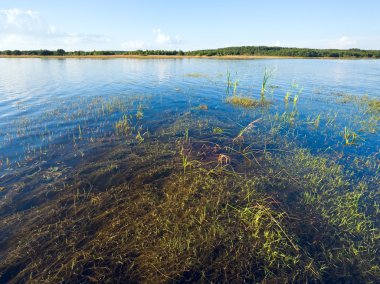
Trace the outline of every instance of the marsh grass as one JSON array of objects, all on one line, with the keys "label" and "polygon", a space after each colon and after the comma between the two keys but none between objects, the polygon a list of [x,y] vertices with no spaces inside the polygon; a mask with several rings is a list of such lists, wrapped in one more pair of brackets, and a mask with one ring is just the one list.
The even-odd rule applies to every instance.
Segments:
[{"label": "marsh grass", "polygon": [[207,78],[208,76],[207,74],[201,73],[189,73],[185,74],[186,77],[199,78]]},{"label": "marsh grass", "polygon": [[260,107],[264,107],[270,105],[270,102],[266,98],[266,93],[268,92],[267,87],[268,84],[273,72],[265,69],[264,76],[262,82],[260,94],[261,98],[260,100],[251,97],[238,95],[237,92],[238,80],[235,81],[233,85],[233,92],[230,96],[230,90],[232,83],[230,77],[230,72],[227,73],[227,92],[226,90],[227,95],[226,102],[236,106],[240,106],[245,108]]},{"label": "marsh grass", "polygon": [[193,109],[200,110],[208,110],[208,106],[205,104],[201,104],[196,107]]},{"label": "marsh grass", "polygon": [[226,99],[227,102],[236,106],[247,107],[245,108],[253,107],[257,107],[262,105],[261,102],[254,99],[250,97],[235,96],[231,96]]},{"label": "marsh grass", "polygon": [[380,100],[378,99],[372,99],[371,101],[370,99],[368,103],[370,111],[377,112],[379,113],[380,111]]},{"label": "marsh grass", "polygon": [[350,129],[346,127],[344,127],[343,137],[345,142],[345,145],[355,145],[360,138],[360,137],[357,133]]},{"label": "marsh grass", "polygon": [[126,114],[124,114],[115,124],[116,135],[127,135],[130,133],[131,129],[130,123],[128,118]]},{"label": "marsh grass", "polygon": [[273,70],[271,70],[265,69],[262,81],[260,94],[261,98],[261,103],[264,104],[266,97],[265,98],[267,91],[268,93],[267,87],[269,82],[273,75]]}]

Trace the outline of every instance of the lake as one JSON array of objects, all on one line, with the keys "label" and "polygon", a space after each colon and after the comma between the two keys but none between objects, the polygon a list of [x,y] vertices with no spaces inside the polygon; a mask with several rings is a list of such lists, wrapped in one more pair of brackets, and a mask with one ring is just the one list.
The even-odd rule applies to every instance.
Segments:
[{"label": "lake", "polygon": [[[379,280],[380,204],[380,60],[263,59],[253,60],[231,60],[192,58],[174,59],[10,59],[0,58],[0,268],[0,282],[32,280],[45,281],[103,282],[111,278],[131,282],[235,281],[240,282],[275,281],[369,282]],[[243,97],[249,106],[240,105]]]}]

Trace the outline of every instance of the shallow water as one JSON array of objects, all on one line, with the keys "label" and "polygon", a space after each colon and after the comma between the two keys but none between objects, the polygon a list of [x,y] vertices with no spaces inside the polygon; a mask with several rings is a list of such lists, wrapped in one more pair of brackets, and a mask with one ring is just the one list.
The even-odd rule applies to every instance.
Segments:
[{"label": "shallow water", "polygon": [[[146,111],[143,122],[161,124],[166,122],[159,120],[164,116],[187,111],[201,104],[206,104],[210,110],[216,111],[207,115],[224,116],[237,124],[244,125],[250,122],[249,118],[239,115],[240,111],[224,102],[226,94],[226,71],[231,72],[232,81],[238,80],[237,93],[259,98],[262,78],[265,68],[274,72],[270,84],[273,88],[273,95],[269,95],[273,105],[270,112],[282,114],[293,110],[291,100],[287,109],[283,102],[286,91],[300,92],[297,108],[299,119],[304,120],[315,118],[320,114],[321,123],[329,117],[338,113],[335,123],[343,130],[346,125],[356,131],[362,130],[352,121],[357,106],[336,103],[340,96],[363,96],[376,97],[380,96],[380,86],[377,81],[380,74],[380,63],[375,60],[302,60],[295,59],[241,60],[179,59],[164,60],[116,59],[108,60],[64,59],[60,60],[42,59],[0,59],[0,154],[2,164],[21,162],[28,156],[42,148],[46,149],[55,144],[66,144],[73,143],[73,137],[80,126],[84,132],[96,129],[92,137],[112,135],[106,130],[112,130],[113,124],[124,113],[117,105],[107,113],[95,113],[93,109],[98,109],[107,103],[124,104],[133,96],[137,101],[147,97],[151,101],[145,104]],[[316,131],[309,131],[303,124],[298,130],[300,136],[297,143],[306,148],[323,150],[330,146],[341,149],[342,142],[338,133],[331,133],[322,127]],[[361,147],[354,150],[367,155],[378,150],[379,134],[369,134],[364,131],[361,135]],[[135,102],[133,108],[137,107]]]},{"label": "shallow water", "polygon": [[[312,259],[322,276],[303,276],[299,279],[335,281],[369,280],[380,271],[378,259],[374,258],[356,269],[365,271],[362,276],[340,274],[334,269],[343,263],[349,267],[350,254],[344,261],[339,251],[355,248],[353,254],[362,260],[371,257],[356,251],[366,246],[373,249],[378,247],[379,211],[380,144],[379,111],[370,109],[370,102],[380,99],[380,60],[364,60],[259,59],[255,60],[171,59],[0,59],[0,221],[4,228],[0,234],[0,268],[9,267],[0,280],[22,279],[21,266],[33,273],[31,262],[12,258],[11,252],[20,244],[11,242],[16,235],[25,236],[32,232],[28,239],[21,240],[29,249],[29,239],[39,238],[32,223],[38,220],[39,227],[61,226],[61,217],[55,219],[55,212],[69,223],[87,218],[90,225],[105,212],[121,206],[119,200],[130,198],[127,191],[134,186],[141,188],[132,204],[143,204],[130,213],[138,225],[139,216],[135,216],[146,204],[144,188],[151,187],[157,191],[149,204],[161,199],[163,195],[179,203],[169,204],[168,208],[185,206],[189,199],[179,200],[170,187],[187,179],[187,184],[214,182],[224,190],[233,190],[239,196],[226,200],[227,205],[236,202],[236,208],[247,206],[247,198],[239,195],[242,188],[234,186],[247,179],[258,185],[257,194],[269,195],[262,200],[272,200],[268,206],[276,212],[285,211],[290,220],[283,220],[281,212],[277,221],[287,223],[292,237],[291,247],[299,246],[304,254],[300,259]],[[261,84],[265,70],[273,73],[265,92],[265,104],[247,108],[230,104],[225,100],[233,95],[250,97],[260,101]],[[73,242],[78,250],[103,227],[121,216],[116,215],[94,225],[98,230],[77,229],[84,237]],[[112,194],[117,201],[102,204],[117,187],[125,189]],[[201,192],[199,201],[212,200],[214,195]],[[329,261],[324,258],[326,249],[338,252]],[[66,251],[66,245],[51,248],[54,254]],[[233,179],[224,189],[217,181]],[[257,279],[269,279],[270,274],[259,272]],[[73,272],[71,259],[68,271],[77,275],[85,272]],[[213,182],[201,179],[210,176],[217,176]],[[310,232],[302,232],[305,224],[310,225]],[[233,84],[228,89],[227,72]],[[190,214],[199,212],[194,204]],[[36,252],[45,250],[40,242]],[[84,215],[78,207],[91,212]],[[46,269],[41,259],[39,269]],[[169,222],[180,213],[168,217]],[[38,210],[47,210],[46,217]],[[129,281],[141,280],[130,276]],[[136,270],[139,275],[148,272]],[[63,232],[68,235],[69,226]],[[291,239],[286,233],[285,241]]]}]

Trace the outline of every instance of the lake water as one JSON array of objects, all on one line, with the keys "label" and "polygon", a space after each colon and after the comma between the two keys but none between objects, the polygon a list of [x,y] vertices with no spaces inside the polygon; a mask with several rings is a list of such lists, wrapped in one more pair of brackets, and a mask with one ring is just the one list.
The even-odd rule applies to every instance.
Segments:
[{"label": "lake water", "polygon": [[[379,124],[380,111],[374,107],[380,98],[380,60],[261,59],[257,60],[183,59],[3,59],[0,62],[0,217],[6,229],[0,234],[0,267],[12,266],[2,275],[0,271],[0,280],[24,279],[17,261],[9,255],[15,244],[9,241],[15,234],[34,231],[29,222],[32,218],[39,218],[39,224],[54,223],[51,216],[44,218],[36,213],[65,196],[64,188],[81,184],[81,188],[87,188],[87,199],[74,199],[74,205],[66,202],[62,210],[71,210],[81,202],[84,208],[101,200],[100,194],[111,188],[140,182],[140,175],[170,163],[172,168],[153,175],[142,183],[158,187],[174,173],[190,174],[200,168],[224,178],[229,176],[225,171],[249,178],[261,178],[262,192],[284,203],[281,209],[292,215],[291,208],[297,208],[307,215],[320,214],[319,227],[331,226],[331,236],[342,230],[342,241],[336,246],[343,251],[354,246],[362,260],[372,253],[359,251],[365,245],[378,249],[379,212],[380,139]],[[349,266],[339,255],[334,255],[335,262],[328,263],[318,252],[324,245],[332,249],[330,241],[320,235],[322,246],[314,247],[292,228],[297,243],[320,271],[319,279],[335,281],[374,279],[379,271],[378,256],[374,256],[365,266],[368,271],[359,275],[340,274],[332,267],[337,264]],[[322,206],[315,198],[324,191],[330,192],[332,184],[344,189],[344,193],[326,195],[324,200],[353,200],[346,193],[358,194],[355,211],[348,212],[343,205],[329,202]],[[253,98],[258,104],[254,107],[247,108],[229,103],[227,99],[234,96]],[[313,185],[314,190],[283,193],[292,180],[303,190]],[[265,103],[260,104],[263,77],[265,72],[272,74],[265,89]],[[342,214],[342,218],[328,223],[326,214]],[[21,216],[21,223],[14,223],[14,216]],[[353,264],[357,270],[365,270],[362,266]],[[364,226],[354,233],[353,226]],[[343,219],[354,215],[358,218],[354,220]],[[33,271],[24,259],[23,266]],[[267,279],[263,272],[257,279]],[[66,250],[63,244],[55,250]],[[301,212],[293,212],[297,219]],[[373,237],[370,242],[367,233]]]}]

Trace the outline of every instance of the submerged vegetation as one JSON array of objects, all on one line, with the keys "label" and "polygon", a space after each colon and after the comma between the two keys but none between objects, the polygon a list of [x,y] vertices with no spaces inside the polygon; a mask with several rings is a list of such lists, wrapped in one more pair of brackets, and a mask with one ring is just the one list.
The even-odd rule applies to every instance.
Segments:
[{"label": "submerged vegetation", "polygon": [[[271,72],[265,71],[256,99],[240,95],[238,80],[232,81],[230,72],[220,88],[220,102],[199,103],[186,98],[185,108],[176,105],[166,113],[159,108],[158,114],[152,111],[158,104],[145,98],[128,97],[109,101],[99,98],[66,107],[77,107],[77,112],[55,110],[49,114],[67,122],[76,117],[83,120],[69,131],[67,144],[35,152],[27,149],[24,164],[2,157],[0,216],[0,282],[18,283],[23,282],[106,282],[110,281],[163,283],[172,282],[209,282],[290,283],[297,282],[356,283],[363,282],[374,283],[380,279],[380,234],[379,151],[359,152],[360,144],[366,142],[354,131],[361,121],[378,113],[378,101],[374,98],[361,108],[354,107],[358,118],[338,123],[337,115],[320,111],[304,115],[299,97],[303,89],[293,82],[289,90],[278,90],[278,100],[268,97]],[[28,137],[31,123],[18,121],[17,135]],[[53,131],[47,128],[37,138],[53,137]],[[333,140],[337,144],[325,144],[321,137]],[[303,144],[303,140],[314,141],[315,147]],[[249,109],[233,107],[235,105],[253,107]],[[88,117],[95,116],[94,123]]]},{"label": "submerged vegetation", "polygon": [[368,101],[369,112],[375,115],[378,121],[379,119],[380,121],[380,99],[372,99]]}]

